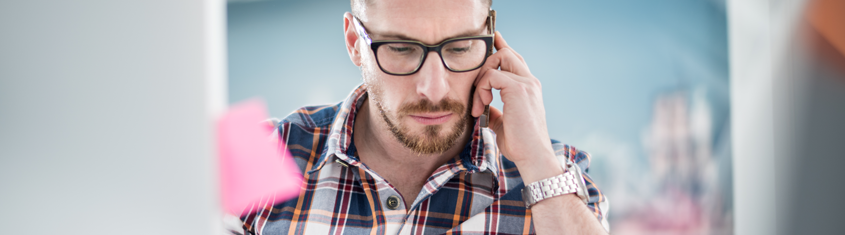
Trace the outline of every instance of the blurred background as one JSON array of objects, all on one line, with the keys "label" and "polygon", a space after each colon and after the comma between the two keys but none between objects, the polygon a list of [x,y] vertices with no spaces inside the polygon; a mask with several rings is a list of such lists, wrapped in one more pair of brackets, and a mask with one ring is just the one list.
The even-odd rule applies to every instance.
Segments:
[{"label": "blurred background", "polygon": [[[658,0],[635,1],[519,1],[493,0],[493,7],[497,12],[497,27],[512,47],[525,58],[533,73],[543,84],[547,118],[551,137],[592,153],[590,174],[611,201],[609,221],[614,234],[726,234],[732,231],[732,192],[729,67],[726,6],[724,0],[682,1]],[[360,72],[348,58],[342,36],[343,13],[349,10],[349,1],[228,1],[229,102],[233,103],[257,96],[267,99],[271,116],[282,118],[300,106],[340,102],[362,81]],[[498,97],[493,106],[502,107]]]},{"label": "blurred background", "polygon": [[[845,154],[845,0],[677,0],[521,1],[494,0],[493,7],[499,14],[497,26],[513,48],[524,56],[534,75],[542,80],[551,136],[592,153],[591,174],[610,199],[610,221],[613,234],[845,234],[845,204],[837,199],[845,193]],[[214,122],[227,105],[253,97],[265,98],[272,116],[283,117],[300,106],[338,102],[361,82],[360,73],[347,58],[341,36],[343,12],[349,11],[349,1],[237,0],[86,0],[82,1],[34,0],[0,2],[0,149],[0,234],[217,234],[222,231]]]}]

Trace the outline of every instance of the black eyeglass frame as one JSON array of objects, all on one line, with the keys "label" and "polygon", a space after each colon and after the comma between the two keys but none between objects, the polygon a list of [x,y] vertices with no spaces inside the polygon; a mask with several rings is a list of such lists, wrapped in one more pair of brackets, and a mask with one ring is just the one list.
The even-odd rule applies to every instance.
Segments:
[{"label": "black eyeglass frame", "polygon": [[[369,45],[374,54],[377,63],[380,69],[385,73],[396,76],[405,76],[415,74],[424,63],[428,56],[429,52],[433,51],[437,52],[441,59],[441,63],[450,71],[455,72],[467,72],[475,70],[483,66],[486,62],[487,58],[493,54],[494,37],[495,23],[495,10],[490,10],[487,19],[487,28],[491,34],[485,35],[462,37],[448,39],[436,45],[428,45],[418,41],[410,40],[371,40],[366,30],[357,18],[353,15],[353,19],[357,34],[361,38]],[[379,47],[389,43],[406,43],[420,46],[423,50],[422,57],[418,65],[413,71],[406,73],[395,73],[385,70],[379,61],[377,52]],[[479,65],[470,69],[460,70],[452,69],[445,61],[442,54],[442,50],[443,46],[451,42],[467,40],[476,40],[480,39],[485,42],[487,51],[485,57]]]}]

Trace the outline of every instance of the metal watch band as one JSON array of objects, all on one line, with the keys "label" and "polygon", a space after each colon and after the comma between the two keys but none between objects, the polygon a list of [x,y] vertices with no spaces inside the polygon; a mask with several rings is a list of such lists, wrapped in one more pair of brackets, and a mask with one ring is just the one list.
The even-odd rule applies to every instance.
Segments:
[{"label": "metal watch band", "polygon": [[526,185],[523,191],[523,199],[527,208],[536,203],[545,199],[557,196],[571,193],[575,193],[578,191],[579,185],[576,179],[576,174],[572,171],[568,171],[563,174],[548,178]]}]

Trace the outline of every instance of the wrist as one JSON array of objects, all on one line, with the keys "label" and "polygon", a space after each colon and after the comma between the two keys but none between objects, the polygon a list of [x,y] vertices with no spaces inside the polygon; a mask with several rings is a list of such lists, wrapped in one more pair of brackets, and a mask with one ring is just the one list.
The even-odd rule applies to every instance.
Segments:
[{"label": "wrist", "polygon": [[588,203],[589,198],[587,192],[586,183],[583,178],[581,170],[578,166],[564,158],[564,156],[559,156],[550,161],[539,158],[535,161],[531,162],[518,163],[517,167],[522,177],[525,188],[522,189],[523,199],[527,208],[541,201],[567,194],[572,194],[581,199],[582,203]]},{"label": "wrist", "polygon": [[518,162],[514,162],[519,170],[521,177],[526,184],[539,181],[548,178],[563,174],[565,170],[554,154],[548,154],[545,156],[532,156],[526,160]]}]

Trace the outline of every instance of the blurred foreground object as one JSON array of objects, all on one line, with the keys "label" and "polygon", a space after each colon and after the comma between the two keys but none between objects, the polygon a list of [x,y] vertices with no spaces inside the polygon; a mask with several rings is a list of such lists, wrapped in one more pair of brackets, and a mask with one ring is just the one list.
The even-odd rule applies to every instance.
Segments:
[{"label": "blurred foreground object", "polygon": [[233,106],[221,118],[218,123],[218,133],[221,185],[221,196],[225,212],[239,216],[253,211],[266,205],[272,205],[297,196],[302,182],[302,174],[286,149],[277,149],[272,141],[273,125],[262,125],[267,118],[267,114],[264,102],[257,100],[250,100]]},{"label": "blurred foreground object", "polygon": [[215,234],[221,228],[216,151],[215,116],[226,106],[225,1],[149,1],[145,0],[95,1],[40,0],[36,1],[0,1],[0,90],[0,234],[172,235]]},{"label": "blurred foreground object", "polygon": [[824,58],[840,69],[840,73],[845,73],[845,46],[845,1],[839,0],[815,0],[809,4],[805,16],[814,30],[821,36],[819,39],[825,41],[825,44],[829,44],[829,48],[823,48],[825,54],[831,54]]},{"label": "blurred foreground object", "polygon": [[845,171],[840,170],[845,163],[845,68],[844,38],[845,26],[845,1],[834,0],[800,1],[728,0],[731,50],[731,80],[734,133],[734,157],[736,234],[844,234],[845,203],[835,199],[845,193],[841,179],[845,179]]},{"label": "blurred foreground object", "polygon": [[834,199],[845,193],[845,185],[840,181],[845,178],[845,173],[842,169],[845,164],[845,0],[813,0],[808,2],[792,39],[788,42],[787,51],[776,65],[775,78],[779,84],[775,91],[781,91],[782,98],[774,98],[778,102],[783,102],[775,108],[775,115],[783,117],[780,121],[776,118],[776,129],[785,127],[781,133],[776,133],[776,146],[785,146],[782,157],[791,165],[781,167],[786,172],[791,171],[791,175],[783,176],[784,180],[779,182],[789,183],[789,186],[779,190],[788,203],[783,209],[778,210],[778,223],[787,226],[779,229],[781,234],[845,234],[845,214],[845,202]]}]

